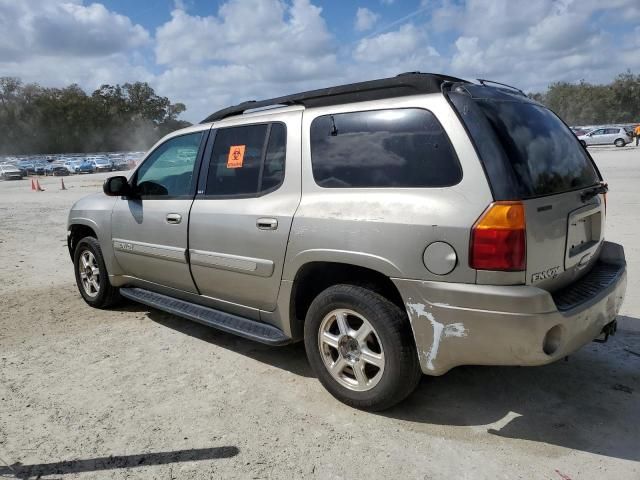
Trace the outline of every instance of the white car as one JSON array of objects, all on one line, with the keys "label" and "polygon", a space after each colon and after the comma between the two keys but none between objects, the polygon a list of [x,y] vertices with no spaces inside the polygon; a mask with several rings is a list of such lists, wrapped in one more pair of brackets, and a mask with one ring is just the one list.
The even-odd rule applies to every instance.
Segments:
[{"label": "white car", "polygon": [[621,127],[606,127],[602,128],[598,128],[584,135],[578,137],[583,146],[600,145],[614,145],[617,147],[624,147],[626,144],[631,143],[632,139],[626,130]]},{"label": "white car", "polygon": [[64,166],[66,167],[70,174],[74,174],[77,173],[77,169],[82,162],[82,160],[68,160],[64,162]]},{"label": "white car", "polygon": [[3,180],[8,180],[12,179],[19,180],[23,178],[21,171],[16,166],[9,164],[0,164],[0,178],[5,179]]}]

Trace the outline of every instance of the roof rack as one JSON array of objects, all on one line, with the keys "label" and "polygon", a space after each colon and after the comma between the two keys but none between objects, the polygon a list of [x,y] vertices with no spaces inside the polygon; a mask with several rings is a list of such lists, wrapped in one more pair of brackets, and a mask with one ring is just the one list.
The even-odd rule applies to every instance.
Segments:
[{"label": "roof rack", "polygon": [[516,87],[503,83],[486,79],[477,79],[477,80],[481,85],[486,86],[486,83],[489,83],[501,86],[502,87],[506,87],[513,90],[526,97],[527,95],[520,89]]},{"label": "roof rack", "polygon": [[252,100],[222,109],[208,116],[200,123],[208,123],[243,113],[247,110],[252,110],[275,105],[302,105],[306,107],[326,106],[331,105],[412,95],[428,93],[439,93],[444,82],[457,82],[470,83],[459,78],[438,74],[414,72],[407,72],[393,77],[344,85],[320,89],[258,101]]}]

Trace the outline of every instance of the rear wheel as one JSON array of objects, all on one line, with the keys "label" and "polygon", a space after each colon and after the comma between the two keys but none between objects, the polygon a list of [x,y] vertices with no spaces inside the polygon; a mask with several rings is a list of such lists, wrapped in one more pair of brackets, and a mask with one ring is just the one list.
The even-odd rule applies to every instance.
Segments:
[{"label": "rear wheel", "polygon": [[334,397],[352,407],[374,411],[386,409],[403,400],[414,390],[420,379],[421,372],[411,329],[405,312],[384,297],[368,289],[351,285],[335,285],[325,290],[316,297],[309,308],[305,322],[305,345],[308,358],[314,372],[322,384]]},{"label": "rear wheel", "polygon": [[99,243],[94,237],[85,237],[78,242],[74,255],[74,267],[77,286],[85,302],[91,306],[97,308],[109,308],[118,302],[120,298],[118,289],[112,286],[109,281],[108,275]]},{"label": "rear wheel", "polygon": [[623,139],[619,138],[620,139],[616,139],[614,143],[616,147],[623,147],[627,144],[626,143]]}]

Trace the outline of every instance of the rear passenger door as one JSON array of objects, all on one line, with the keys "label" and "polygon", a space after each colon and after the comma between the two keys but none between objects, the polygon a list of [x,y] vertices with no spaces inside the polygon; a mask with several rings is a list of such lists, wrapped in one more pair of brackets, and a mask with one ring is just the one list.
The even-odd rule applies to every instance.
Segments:
[{"label": "rear passenger door", "polygon": [[608,128],[610,129],[606,129],[606,132],[605,136],[606,140],[606,144],[614,144],[614,143],[617,139],[622,137],[622,135],[620,135],[620,129],[618,128]]},{"label": "rear passenger door", "polygon": [[213,129],[206,149],[196,199],[191,211],[189,237],[189,252],[192,274],[200,293],[213,299],[221,309],[246,313],[242,307],[271,311],[275,309],[287,243],[293,216],[299,203],[301,192],[300,166],[301,146],[300,137],[301,111],[278,114],[278,120]]}]

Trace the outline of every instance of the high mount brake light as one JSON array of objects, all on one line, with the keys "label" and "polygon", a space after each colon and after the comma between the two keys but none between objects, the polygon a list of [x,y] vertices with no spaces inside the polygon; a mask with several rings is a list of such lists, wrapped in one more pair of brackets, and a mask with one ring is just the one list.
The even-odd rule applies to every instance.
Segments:
[{"label": "high mount brake light", "polygon": [[472,228],[470,247],[470,266],[475,269],[482,270],[511,271],[522,271],[526,269],[526,226],[524,205],[520,202],[501,202],[493,202],[483,213]]}]

